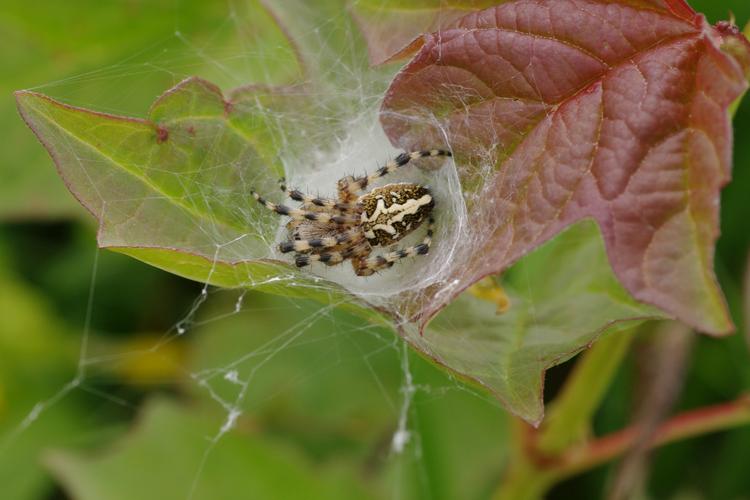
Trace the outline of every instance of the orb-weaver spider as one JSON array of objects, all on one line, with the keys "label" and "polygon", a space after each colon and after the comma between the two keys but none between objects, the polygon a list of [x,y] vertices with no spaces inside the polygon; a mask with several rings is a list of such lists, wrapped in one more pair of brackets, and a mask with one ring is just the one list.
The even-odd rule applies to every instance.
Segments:
[{"label": "orb-weaver spider", "polygon": [[[356,178],[348,176],[338,180],[338,199],[328,199],[307,195],[295,189],[289,189],[282,183],[281,189],[293,200],[301,202],[301,206],[296,209],[268,201],[253,191],[252,196],[268,209],[292,219],[287,226],[291,239],[280,244],[280,252],[296,252],[295,263],[300,268],[316,261],[332,266],[351,259],[355,273],[359,276],[368,276],[392,265],[400,259],[427,254],[432,242],[434,221],[432,214],[435,202],[428,188],[414,183],[399,183],[386,185],[361,194],[373,181],[395,171],[413,160],[425,157],[452,156],[450,151],[434,149],[400,154],[372,174]],[[372,247],[392,245],[419,227],[426,220],[428,221],[426,235],[421,243],[372,257]]]}]

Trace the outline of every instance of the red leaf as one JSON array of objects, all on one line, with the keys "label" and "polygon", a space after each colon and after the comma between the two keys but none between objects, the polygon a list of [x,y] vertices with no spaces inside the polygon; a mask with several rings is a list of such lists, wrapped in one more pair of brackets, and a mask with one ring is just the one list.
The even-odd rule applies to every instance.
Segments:
[{"label": "red leaf", "polygon": [[[592,217],[600,224],[612,267],[620,280],[637,299],[657,306],[699,330],[719,334],[733,329],[713,271],[714,242],[718,234],[719,191],[730,177],[732,137],[727,108],[746,88],[745,72],[750,46],[745,38],[725,23],[713,28],[681,0],[623,1],[563,0],[516,0],[464,17],[446,30],[425,36],[425,45],[393,81],[383,104],[381,120],[392,143],[405,148],[441,146],[447,142],[457,156],[469,210],[473,245],[466,245],[465,266],[455,266],[456,293],[483,276],[502,271],[526,253],[579,219]],[[429,307],[435,312],[450,296]]]}]

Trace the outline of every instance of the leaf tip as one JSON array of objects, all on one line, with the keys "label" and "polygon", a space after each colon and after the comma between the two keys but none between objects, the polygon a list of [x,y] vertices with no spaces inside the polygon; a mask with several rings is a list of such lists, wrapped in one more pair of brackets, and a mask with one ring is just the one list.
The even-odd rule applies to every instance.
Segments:
[{"label": "leaf tip", "polygon": [[50,145],[39,131],[38,116],[35,120],[35,112],[39,111],[34,104],[41,104],[65,106],[64,105],[43,94],[27,90],[18,90],[13,93],[15,99],[18,112],[21,118],[31,130],[34,134],[39,142],[46,148],[54,160],[54,155]]},{"label": "leaf tip", "polygon": [[714,28],[721,38],[721,50],[732,58],[740,67],[746,80],[750,80],[750,42],[747,37],[748,33],[748,27],[743,31],[731,20],[727,21],[721,21],[715,24]]},{"label": "leaf tip", "polygon": [[19,113],[26,123],[30,125],[27,114],[29,110],[31,102],[37,101],[45,99],[49,101],[53,101],[50,98],[44,95],[33,91],[25,90],[18,90],[13,92],[13,93]]},{"label": "leaf tip", "polygon": [[666,0],[667,7],[672,14],[689,22],[695,22],[697,17],[699,16],[695,10],[684,0]]}]

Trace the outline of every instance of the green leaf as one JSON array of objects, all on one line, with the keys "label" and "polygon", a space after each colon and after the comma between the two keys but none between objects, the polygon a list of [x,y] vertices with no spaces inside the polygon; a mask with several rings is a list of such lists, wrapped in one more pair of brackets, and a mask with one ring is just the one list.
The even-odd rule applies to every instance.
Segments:
[{"label": "green leaf", "polygon": [[371,63],[375,65],[399,59],[411,53],[422,44],[418,37],[422,34],[441,30],[467,13],[503,3],[499,0],[455,0],[448,2],[441,0],[358,0],[351,3],[350,9],[366,41]]},{"label": "green leaf", "polygon": [[266,7],[280,25],[284,26],[285,32],[296,49],[306,77],[317,85],[324,83],[331,83],[339,87],[347,84],[365,86],[369,83],[357,79],[362,70],[366,68],[365,47],[356,30],[351,19],[346,10],[346,0],[317,0],[313,3],[306,0],[286,0],[282,2],[265,2]]},{"label": "green leaf", "polygon": [[196,414],[165,400],[156,400],[147,405],[135,431],[109,450],[89,456],[66,452],[50,453],[46,462],[71,496],[80,500],[130,500],[134,498],[149,500],[188,498],[195,500],[225,498],[249,498],[324,499],[369,498],[368,493],[354,481],[333,470],[315,469],[305,458],[283,446],[240,429],[227,432],[213,445],[210,440],[222,427],[222,422]]},{"label": "green leaf", "polygon": [[[125,4],[76,0],[58,4],[50,3],[40,10],[30,11],[27,3],[19,0],[7,0],[0,6],[0,43],[13,49],[0,53],[4,76],[0,83],[0,91],[4,96],[16,89],[43,86],[44,91],[64,101],[81,102],[102,109],[116,109],[122,113],[141,113],[147,101],[190,73],[233,86],[250,81],[266,84],[286,84],[299,78],[301,71],[295,51],[282,28],[257,0],[250,0],[234,5],[231,13],[234,23],[226,22],[229,14],[226,4],[187,0],[178,3],[136,1]],[[0,105],[0,133],[11,147],[6,148],[0,162],[4,180],[0,188],[0,218],[38,218],[80,216],[83,212],[66,192],[65,187],[30,133],[18,122],[11,100],[1,100]],[[245,57],[227,57],[227,55],[252,54]],[[70,36],[71,26],[75,26],[75,36]]]},{"label": "green leaf", "polygon": [[542,387],[545,370],[565,361],[587,347],[606,331],[616,331],[634,322],[663,316],[657,309],[636,302],[621,286],[610,269],[599,230],[593,221],[584,221],[573,226],[523,259],[504,276],[503,282],[511,299],[510,309],[504,314],[496,314],[497,305],[465,293],[439,314],[422,333],[412,328],[406,329],[407,340],[426,355],[464,378],[474,381],[494,393],[508,410],[536,425],[543,417]]},{"label": "green leaf", "polygon": [[211,409],[219,406],[214,397],[233,403],[242,387],[225,378],[232,371],[240,382],[249,382],[240,406],[266,434],[282,435],[317,457],[317,463],[339,462],[351,464],[359,470],[368,470],[382,498],[393,498],[397,491],[401,498],[484,499],[495,480],[508,454],[507,415],[491,396],[456,385],[443,371],[412,353],[408,358],[409,371],[416,389],[405,427],[413,436],[400,455],[387,452],[399,420],[404,394],[403,351],[388,329],[362,325],[361,318],[305,300],[295,300],[293,307],[282,297],[250,292],[244,296],[242,313],[224,317],[234,306],[234,294],[226,294],[225,301],[216,296],[202,308],[191,333],[190,392],[196,402],[205,401]]},{"label": "green leaf", "polygon": [[[269,125],[268,107],[296,104],[295,98],[281,99],[267,89],[246,88],[236,91],[230,104],[216,87],[200,79],[190,78],[166,93],[153,104],[149,120],[118,117],[67,106],[42,95],[30,92],[17,92],[19,107],[25,119],[50,151],[73,194],[100,222],[98,240],[101,247],[115,249],[179,275],[227,287],[256,286],[273,291],[289,281],[312,284],[314,287],[299,287],[302,294],[311,293],[319,279],[269,257],[269,241],[274,241],[279,221],[252,199],[250,193],[252,186],[263,192],[276,190],[276,181],[282,173],[271,145],[277,129]],[[328,297],[337,287],[330,287],[324,294]]]},{"label": "green leaf", "polygon": [[[253,412],[274,427],[287,425],[306,435],[305,440],[322,440],[326,431],[352,443],[376,445],[383,435],[389,433],[395,413],[383,393],[383,387],[390,387],[395,394],[401,382],[400,377],[388,376],[400,372],[392,357],[380,357],[367,363],[360,361],[361,354],[375,352],[393,339],[393,332],[370,325],[363,336],[361,318],[313,301],[296,299],[292,308],[287,299],[251,292],[244,299],[243,311],[219,322],[208,321],[205,327],[198,327],[192,334],[195,340],[191,347],[190,371],[200,383],[191,385],[196,397],[218,396],[227,401],[235,401],[239,387],[224,377],[231,370],[239,380],[252,380],[240,405],[244,411]],[[202,311],[201,319],[222,316],[234,305],[223,303]],[[378,380],[371,373],[376,370],[385,373],[384,380]],[[366,428],[360,427],[366,421]]]}]

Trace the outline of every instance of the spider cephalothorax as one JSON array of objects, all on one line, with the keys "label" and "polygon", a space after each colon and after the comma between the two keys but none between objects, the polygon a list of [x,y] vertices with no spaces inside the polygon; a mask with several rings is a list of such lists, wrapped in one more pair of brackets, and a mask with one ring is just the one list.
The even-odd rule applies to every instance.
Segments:
[{"label": "spider cephalothorax", "polygon": [[[368,276],[378,271],[389,267],[402,258],[427,254],[432,241],[434,221],[432,215],[435,202],[429,189],[418,184],[410,183],[389,184],[360,195],[371,182],[392,172],[414,160],[424,157],[451,156],[450,151],[438,150],[427,150],[408,153],[403,153],[370,175],[357,178],[349,176],[338,180],[338,199],[326,199],[307,195],[282,185],[282,190],[292,199],[302,203],[298,209],[272,203],[253,192],[254,198],[269,209],[293,219],[287,225],[291,239],[280,244],[281,253],[296,252],[295,263],[299,268],[316,261],[329,265],[336,265],[350,258],[355,272],[359,276]],[[390,251],[382,255],[371,256],[372,247],[391,245],[419,227],[425,220],[428,221],[426,235],[420,244]]]}]

